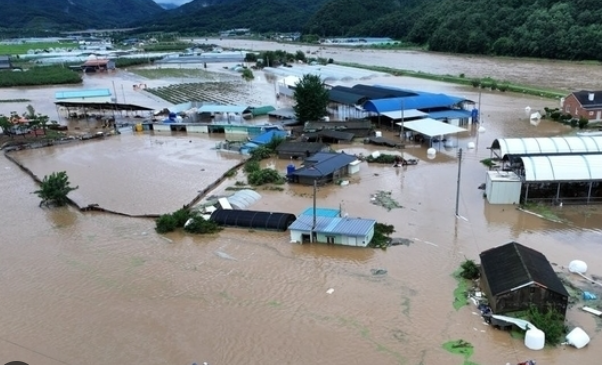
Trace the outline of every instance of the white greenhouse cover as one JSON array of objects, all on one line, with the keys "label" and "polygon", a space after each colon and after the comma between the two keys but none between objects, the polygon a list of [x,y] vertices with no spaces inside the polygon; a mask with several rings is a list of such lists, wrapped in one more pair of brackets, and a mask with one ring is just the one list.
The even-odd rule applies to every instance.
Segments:
[{"label": "white greenhouse cover", "polygon": [[498,139],[493,142],[491,149],[498,149],[497,146],[499,143],[500,157],[507,155],[555,154],[578,153],[593,153],[598,152],[602,153],[602,136],[578,136],[574,137],[561,137],[527,138],[516,138]]},{"label": "white greenhouse cover", "polygon": [[562,156],[539,156],[521,157],[523,163],[525,172],[525,181],[530,182],[555,181],[583,181],[602,180],[602,155],[566,155]]},{"label": "white greenhouse cover", "polygon": [[233,208],[243,210],[258,201],[262,196],[255,191],[248,189],[244,189],[239,191],[232,195],[233,196],[228,197],[228,201]]},{"label": "white greenhouse cover", "polygon": [[[466,132],[466,130],[462,128],[446,123],[438,121],[434,119],[428,118],[421,119],[407,122],[403,123],[403,128],[412,130],[416,132],[430,137],[446,135],[461,132]],[[401,127],[402,123],[395,123]]]}]

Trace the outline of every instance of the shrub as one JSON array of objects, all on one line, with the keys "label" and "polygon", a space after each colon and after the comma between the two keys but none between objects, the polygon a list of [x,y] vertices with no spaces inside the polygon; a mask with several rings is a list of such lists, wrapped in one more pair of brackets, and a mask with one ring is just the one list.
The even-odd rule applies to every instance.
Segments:
[{"label": "shrub", "polygon": [[579,120],[575,118],[572,118],[570,121],[570,125],[573,127],[577,127],[579,123]]},{"label": "shrub", "polygon": [[177,227],[183,227],[188,220],[190,217],[191,219],[191,214],[189,210],[185,207],[182,208],[174,212],[172,215],[176,222]]},{"label": "shrub", "polygon": [[460,269],[461,267],[460,276],[465,279],[472,280],[479,278],[480,274],[479,266],[472,260],[467,259],[461,264]]},{"label": "shrub", "polygon": [[40,189],[33,192],[41,199],[40,206],[44,205],[48,206],[49,205],[64,206],[69,202],[68,195],[70,192],[79,188],[71,186],[67,175],[65,171],[55,172],[49,175],[45,175],[40,185]]},{"label": "shrub", "polygon": [[258,160],[255,160],[251,159],[246,162],[244,166],[244,171],[249,174],[250,173],[261,170],[260,164]]},{"label": "shrub", "polygon": [[274,152],[265,146],[261,146],[252,150],[250,154],[251,154],[251,159],[257,160],[261,160],[269,158],[272,154]]},{"label": "shrub", "polygon": [[558,345],[567,331],[567,328],[564,324],[564,319],[561,313],[555,310],[553,307],[549,306],[547,310],[543,312],[533,305],[531,305],[527,313],[527,317],[532,324],[545,333],[546,342],[552,345]]},{"label": "shrub", "polygon": [[578,123],[578,127],[581,129],[585,128],[589,123],[589,120],[587,118],[581,117],[580,116]]},{"label": "shrub", "polygon": [[172,214],[164,214],[159,217],[156,221],[156,225],[155,229],[157,233],[166,233],[170,232],[175,231],[178,227],[177,221]]},{"label": "shrub", "polygon": [[276,184],[280,184],[284,183],[284,178],[276,170],[269,168],[264,169],[251,172],[248,176],[248,181],[250,185],[260,185],[273,183]]},{"label": "shrub", "polygon": [[497,81],[493,80],[492,80],[490,84],[491,90],[496,90],[498,87]]},{"label": "shrub", "polygon": [[560,112],[556,110],[556,111],[551,112],[550,116],[553,120],[558,121],[560,120],[561,114]]},{"label": "shrub", "polygon": [[475,78],[471,80],[471,85],[474,87],[478,87],[481,83],[481,81],[479,79]]},{"label": "shrub", "polygon": [[395,232],[394,226],[386,224],[380,223],[376,223],[375,225],[373,238],[368,245],[369,247],[378,248],[385,248],[389,246],[391,240],[389,236]]},{"label": "shrub", "polygon": [[396,155],[386,154],[382,154],[375,158],[371,155],[368,155],[365,160],[369,163],[394,164],[396,157],[400,157]]},{"label": "shrub", "polygon": [[184,227],[184,230],[190,233],[201,234],[208,234],[217,233],[223,229],[219,225],[212,221],[205,220],[201,215],[196,214],[191,217],[192,219],[190,223]]}]

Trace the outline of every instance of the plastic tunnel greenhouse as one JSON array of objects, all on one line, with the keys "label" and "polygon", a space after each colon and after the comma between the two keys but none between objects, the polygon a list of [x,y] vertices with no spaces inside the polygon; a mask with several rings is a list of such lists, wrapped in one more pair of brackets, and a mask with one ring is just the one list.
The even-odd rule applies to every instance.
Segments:
[{"label": "plastic tunnel greenhouse", "polygon": [[229,210],[219,209],[212,213],[210,220],[222,226],[270,230],[281,231],[286,231],[291,224],[296,220],[296,216],[288,213],[279,213],[244,210]]}]

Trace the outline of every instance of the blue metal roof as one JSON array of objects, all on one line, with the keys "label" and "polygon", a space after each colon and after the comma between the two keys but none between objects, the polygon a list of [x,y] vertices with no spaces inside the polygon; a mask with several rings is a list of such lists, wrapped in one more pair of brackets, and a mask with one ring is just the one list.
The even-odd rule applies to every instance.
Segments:
[{"label": "blue metal roof", "polygon": [[225,112],[234,113],[242,113],[249,108],[245,106],[222,105],[203,105],[198,109],[198,113],[227,113]]},{"label": "blue metal roof", "polygon": [[326,176],[348,165],[357,159],[355,156],[342,153],[337,153],[319,152],[305,160],[303,167],[292,172],[291,175],[310,177],[319,177]]},{"label": "blue metal roof", "polygon": [[[331,218],[340,216],[340,210],[336,209],[328,208],[316,208],[316,216],[319,217],[331,217]],[[301,216],[313,216],[313,208],[311,207],[303,211],[300,215]]]},{"label": "blue metal roof", "polygon": [[433,119],[457,118],[469,118],[472,116],[472,112],[468,110],[460,109],[447,109],[449,110],[445,110],[433,112],[428,112],[428,116]]},{"label": "blue metal roof", "polygon": [[410,92],[418,95],[383,99],[368,100],[363,104],[363,108],[368,111],[379,113],[405,109],[426,109],[433,108],[450,107],[466,100],[465,98],[457,97],[439,93],[440,94],[426,92],[406,90],[384,85],[374,85],[379,87]]},{"label": "blue metal roof", "polygon": [[108,89],[92,89],[90,90],[78,90],[60,91],[55,93],[55,99],[59,100],[66,99],[72,99],[76,98],[81,99],[97,97],[110,97],[112,92]]},{"label": "blue metal roof", "polygon": [[287,135],[287,132],[278,130],[270,130],[257,136],[252,139],[251,140],[252,143],[259,145],[264,145],[270,142],[274,139],[285,139]]},{"label": "blue metal roof", "polygon": [[[317,216],[316,221],[316,227],[314,231],[318,233],[329,234],[337,234],[349,236],[364,237],[371,231],[376,223],[375,220],[356,218],[324,217]],[[301,215],[289,226],[289,230],[304,231],[311,231],[313,223],[313,216]]]}]

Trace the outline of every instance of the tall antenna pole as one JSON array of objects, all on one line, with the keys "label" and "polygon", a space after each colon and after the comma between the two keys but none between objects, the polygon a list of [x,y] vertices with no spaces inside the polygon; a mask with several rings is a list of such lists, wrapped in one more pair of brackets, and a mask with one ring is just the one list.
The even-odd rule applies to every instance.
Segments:
[{"label": "tall antenna pole", "polygon": [[310,234],[310,242],[313,242],[314,232],[316,228],[317,223],[316,202],[317,184],[317,180],[314,180],[313,191],[313,217],[312,228]]},{"label": "tall antenna pole", "polygon": [[463,151],[461,147],[458,152],[458,171],[457,186],[456,201],[455,214],[457,218],[459,215],[459,199],[460,195],[461,175],[462,155]]}]

